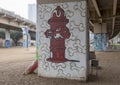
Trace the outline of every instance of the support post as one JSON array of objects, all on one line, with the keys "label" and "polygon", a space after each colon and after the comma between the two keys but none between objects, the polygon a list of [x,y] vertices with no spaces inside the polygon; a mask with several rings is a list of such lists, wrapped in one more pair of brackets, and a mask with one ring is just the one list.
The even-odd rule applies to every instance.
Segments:
[{"label": "support post", "polygon": [[107,30],[106,32],[107,27],[106,23],[95,23],[94,26],[94,41],[95,51],[105,51],[107,48]]},{"label": "support post", "polygon": [[11,44],[10,41],[10,30],[6,29],[5,32],[5,47],[8,48],[9,48]]},{"label": "support post", "polygon": [[87,19],[87,0],[42,0],[37,0],[37,25],[38,44],[38,75],[41,76],[48,77],[61,78],[74,79],[84,81],[88,80],[87,79],[87,71],[88,73],[87,65],[88,59],[87,61],[88,53],[88,31],[89,29],[87,28],[88,24]]},{"label": "support post", "polygon": [[22,28],[23,32],[23,46],[24,48],[28,48],[28,28],[26,27],[24,27]]}]

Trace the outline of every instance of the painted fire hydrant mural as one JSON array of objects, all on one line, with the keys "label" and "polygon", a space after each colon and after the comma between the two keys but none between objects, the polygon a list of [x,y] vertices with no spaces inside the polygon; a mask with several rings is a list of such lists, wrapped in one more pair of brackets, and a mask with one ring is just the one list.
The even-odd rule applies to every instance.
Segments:
[{"label": "painted fire hydrant mural", "polygon": [[66,17],[64,10],[59,6],[58,5],[56,9],[54,9],[52,16],[48,21],[48,24],[50,24],[50,29],[49,29],[45,32],[45,36],[48,38],[50,38],[50,51],[51,53],[50,58],[49,58],[46,60],[52,62],[56,63],[60,63],[68,61],[69,60],[65,58],[65,48],[66,50],[65,43],[65,39],[68,39],[70,36],[71,35],[68,28],[67,29],[66,25],[69,21]]}]

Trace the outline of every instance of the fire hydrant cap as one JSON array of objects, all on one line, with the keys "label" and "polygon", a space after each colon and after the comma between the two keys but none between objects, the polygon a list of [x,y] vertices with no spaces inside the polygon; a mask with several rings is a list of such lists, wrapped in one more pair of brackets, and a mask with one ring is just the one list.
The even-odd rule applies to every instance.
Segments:
[{"label": "fire hydrant cap", "polygon": [[64,22],[68,23],[69,21],[66,17],[64,10],[59,6],[57,6],[57,7],[53,12],[52,16],[48,21],[49,25],[51,22]]}]

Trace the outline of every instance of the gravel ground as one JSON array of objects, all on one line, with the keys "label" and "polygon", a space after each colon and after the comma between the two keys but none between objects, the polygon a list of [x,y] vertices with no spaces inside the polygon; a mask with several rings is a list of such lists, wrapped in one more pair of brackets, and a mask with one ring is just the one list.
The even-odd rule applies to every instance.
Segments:
[{"label": "gravel ground", "polygon": [[87,82],[81,82],[76,80],[58,79],[50,78],[38,77],[37,74],[22,75],[22,74],[27,67],[34,61],[35,57],[35,48],[33,47],[31,47],[27,49],[21,47],[17,47],[15,48],[0,48],[0,85],[120,85],[120,52],[96,52],[97,59],[99,60],[100,66],[102,68],[97,71],[98,75],[97,77],[93,76],[89,78],[91,79]]}]

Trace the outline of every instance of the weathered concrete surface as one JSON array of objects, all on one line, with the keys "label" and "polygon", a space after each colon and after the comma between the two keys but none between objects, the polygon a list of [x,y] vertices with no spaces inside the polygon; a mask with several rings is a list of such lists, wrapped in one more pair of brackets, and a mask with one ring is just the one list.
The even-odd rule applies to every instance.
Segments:
[{"label": "weathered concrete surface", "polygon": [[36,32],[35,28],[36,30],[36,24],[33,22],[18,15],[13,12],[6,10],[2,8],[0,8],[0,28],[4,28],[12,30],[16,30],[21,31],[21,27],[23,27],[28,26],[29,30],[29,31],[34,32]]},{"label": "weathered concrete surface", "polygon": [[48,78],[38,77],[37,74],[23,75],[22,74],[25,69],[32,63],[35,58],[35,49],[34,47],[30,47],[28,50],[23,48],[10,48],[8,49],[4,48],[0,48],[0,85],[119,85],[120,83],[120,52],[98,52],[96,53],[97,57],[100,61],[100,66],[103,68],[99,70],[98,71],[98,77],[93,77],[86,83],[74,80],[60,79],[52,79]]}]

